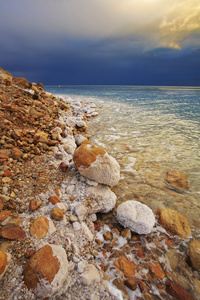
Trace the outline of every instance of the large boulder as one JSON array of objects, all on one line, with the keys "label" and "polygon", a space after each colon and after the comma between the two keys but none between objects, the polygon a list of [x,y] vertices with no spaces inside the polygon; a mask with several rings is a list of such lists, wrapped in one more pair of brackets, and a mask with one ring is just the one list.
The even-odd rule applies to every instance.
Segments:
[{"label": "large boulder", "polygon": [[106,152],[103,148],[90,145],[82,144],[75,152],[73,158],[76,167],[80,174],[84,176],[106,185],[113,186],[117,184],[120,178],[120,167],[116,160]]},{"label": "large boulder", "polygon": [[89,214],[98,213],[96,212],[106,213],[110,211],[115,207],[116,201],[116,196],[111,190],[108,186],[98,184],[97,186],[91,186],[86,189],[87,201],[88,210]]},{"label": "large boulder", "polygon": [[171,209],[159,209],[158,212],[158,220],[161,225],[165,228],[165,230],[171,234],[180,236],[182,238],[187,238],[191,233],[190,226],[188,220],[183,216],[177,212]]},{"label": "large boulder", "polygon": [[193,240],[189,245],[189,252],[191,263],[193,268],[199,271],[200,271],[200,241],[198,240]]},{"label": "large boulder", "polygon": [[189,188],[189,183],[186,174],[179,172],[181,171],[174,170],[172,171],[168,171],[166,174],[166,182],[172,187],[179,190],[184,190]]},{"label": "large boulder", "polygon": [[147,206],[137,201],[131,200],[129,200],[119,205],[117,209],[117,219],[122,226],[127,227],[131,230],[139,234],[149,234],[153,229],[154,224],[155,226],[155,217],[151,209]]},{"label": "large boulder", "polygon": [[62,288],[64,282],[68,277],[68,262],[66,253],[62,246],[54,245],[50,245],[48,244],[43,247],[39,249],[36,253],[32,255],[30,259],[27,263],[23,273],[24,277],[24,281],[28,289],[33,289],[36,295],[41,298],[50,297]]}]

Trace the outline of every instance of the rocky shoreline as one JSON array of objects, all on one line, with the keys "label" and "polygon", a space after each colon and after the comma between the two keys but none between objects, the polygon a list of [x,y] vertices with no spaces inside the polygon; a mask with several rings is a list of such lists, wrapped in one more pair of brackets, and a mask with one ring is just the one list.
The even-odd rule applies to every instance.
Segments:
[{"label": "rocky shoreline", "polygon": [[[155,217],[150,208],[137,201],[128,201],[117,208],[118,221],[121,225],[116,228],[97,219],[97,213],[107,213],[115,207],[117,198],[111,189],[120,179],[120,169],[118,163],[103,148],[90,145],[86,120],[97,115],[94,104],[62,99],[44,91],[42,84],[29,83],[25,78],[13,78],[10,73],[0,68],[0,103],[1,107],[0,136],[1,187],[0,194],[0,299],[158,299],[198,299],[200,292],[200,241],[192,240],[189,222],[185,217],[170,209],[160,209]],[[190,188],[186,175],[176,171],[166,173],[166,182],[172,188],[180,191]],[[179,267],[181,276],[176,276],[176,271]]]}]

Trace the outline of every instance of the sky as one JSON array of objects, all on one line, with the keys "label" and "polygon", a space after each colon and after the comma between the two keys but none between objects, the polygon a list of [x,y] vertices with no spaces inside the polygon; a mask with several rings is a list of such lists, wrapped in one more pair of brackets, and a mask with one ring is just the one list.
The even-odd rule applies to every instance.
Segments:
[{"label": "sky", "polygon": [[98,84],[123,85],[173,85],[200,86],[200,0],[55,0],[0,0],[0,66],[7,70],[15,77],[24,77],[33,82],[41,82],[46,85]]}]

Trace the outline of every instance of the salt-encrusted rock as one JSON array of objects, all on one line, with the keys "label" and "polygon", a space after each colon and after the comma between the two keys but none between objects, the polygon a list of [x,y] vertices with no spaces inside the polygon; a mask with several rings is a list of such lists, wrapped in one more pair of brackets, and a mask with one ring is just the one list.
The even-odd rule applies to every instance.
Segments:
[{"label": "salt-encrusted rock", "polygon": [[86,237],[88,241],[92,241],[94,237],[92,233],[85,222],[82,222],[81,225],[83,235],[85,235],[85,237]]},{"label": "salt-encrusted rock", "polygon": [[73,158],[76,167],[80,173],[82,175],[89,178],[94,180],[100,183],[112,186],[117,184],[120,178],[120,167],[116,160],[111,156],[107,154],[103,148],[89,145],[82,144],[75,152]]},{"label": "salt-encrusted rock", "polygon": [[99,272],[95,266],[91,264],[88,264],[87,268],[86,269],[81,275],[82,281],[84,285],[89,285],[100,282],[100,276]]},{"label": "salt-encrusted rock", "polygon": [[161,225],[165,228],[165,230],[172,234],[177,235],[183,238],[187,238],[191,233],[190,226],[188,220],[183,216],[177,212],[171,209],[159,209],[158,212],[158,220]]},{"label": "salt-encrusted rock", "polygon": [[11,259],[11,255],[10,254],[5,252],[1,250],[0,251],[0,280],[1,280],[5,273],[9,264],[10,264]]},{"label": "salt-encrusted rock", "polygon": [[180,190],[184,190],[189,188],[189,183],[186,174],[180,172],[176,170],[174,170],[166,173],[166,182],[170,185],[176,189]]},{"label": "salt-encrusted rock", "polygon": [[81,261],[78,263],[78,267],[77,270],[79,274],[80,272],[80,274],[84,272],[88,266],[88,262],[85,260]]},{"label": "salt-encrusted rock", "polygon": [[76,206],[75,211],[78,218],[81,223],[85,218],[87,213],[87,208],[82,204],[80,204]]},{"label": "salt-encrusted rock", "polygon": [[30,232],[31,236],[35,237],[36,238],[40,239],[45,237],[48,231],[49,227],[49,220],[47,218],[40,216],[42,217],[39,217],[33,221],[30,227]]},{"label": "salt-encrusted rock", "polygon": [[55,245],[46,245],[38,250],[35,254],[32,255],[25,268],[23,273],[24,275],[24,281],[28,289],[35,289],[34,292],[37,296],[43,298],[50,297],[61,289],[63,285],[65,280],[67,280],[68,276],[68,262],[65,250],[61,246]]},{"label": "salt-encrusted rock", "polygon": [[80,223],[78,222],[73,222],[73,229],[74,231],[78,231],[82,229],[80,228],[82,228]]},{"label": "salt-encrusted rock", "polygon": [[69,154],[73,154],[76,148],[77,147],[74,139],[73,136],[69,135],[68,136],[68,137],[64,139],[63,139],[62,143],[63,141],[63,149]]},{"label": "salt-encrusted rock", "polygon": [[72,117],[68,117],[66,120],[66,125],[70,127],[74,127],[76,124],[75,118],[71,116]]},{"label": "salt-encrusted rock", "polygon": [[199,271],[200,271],[200,241],[198,240],[193,240],[189,245],[189,252],[190,258],[192,265],[193,268]]},{"label": "salt-encrusted rock", "polygon": [[62,131],[63,130],[59,127],[55,127],[55,128],[51,130],[52,139],[55,140],[61,141],[62,139],[61,135]]},{"label": "salt-encrusted rock", "polygon": [[76,122],[76,126],[79,127],[85,127],[86,125],[86,123],[85,122],[81,120],[77,120]]},{"label": "salt-encrusted rock", "polygon": [[123,203],[118,206],[117,211],[117,219],[121,225],[122,224],[125,227],[127,227],[133,231],[139,234],[149,234],[153,229],[153,227],[155,223],[155,217],[151,209],[147,206],[137,201],[130,200]]},{"label": "salt-encrusted rock", "polygon": [[96,212],[106,213],[112,210],[114,207],[116,203],[116,195],[112,192],[108,186],[98,184],[100,185],[96,186],[91,186],[86,189],[87,201],[88,206],[88,210],[89,214],[98,213]]},{"label": "salt-encrusted rock", "polygon": [[84,136],[81,134],[77,134],[79,135],[75,135],[75,141],[77,145],[78,146],[79,146],[83,143],[84,144],[89,144],[89,140]]}]

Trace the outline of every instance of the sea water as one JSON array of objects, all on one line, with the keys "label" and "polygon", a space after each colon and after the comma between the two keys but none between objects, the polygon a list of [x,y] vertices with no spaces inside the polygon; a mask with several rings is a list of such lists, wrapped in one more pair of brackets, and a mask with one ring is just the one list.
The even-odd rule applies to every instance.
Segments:
[{"label": "sea water", "polygon": [[[156,213],[158,208],[171,208],[185,216],[189,221],[193,237],[200,239],[200,87],[159,87],[127,86],[46,86],[45,90],[54,94],[84,102],[93,102],[97,105],[98,116],[89,120],[89,128],[88,132],[91,136],[90,140],[92,144],[101,146],[120,163],[121,171],[121,178],[118,186],[113,189],[117,196],[117,204],[127,200],[137,200],[147,205]],[[165,182],[166,172],[176,170],[186,174],[190,185],[189,190],[181,192],[171,189]],[[107,215],[110,221],[116,222],[114,213]]]}]

